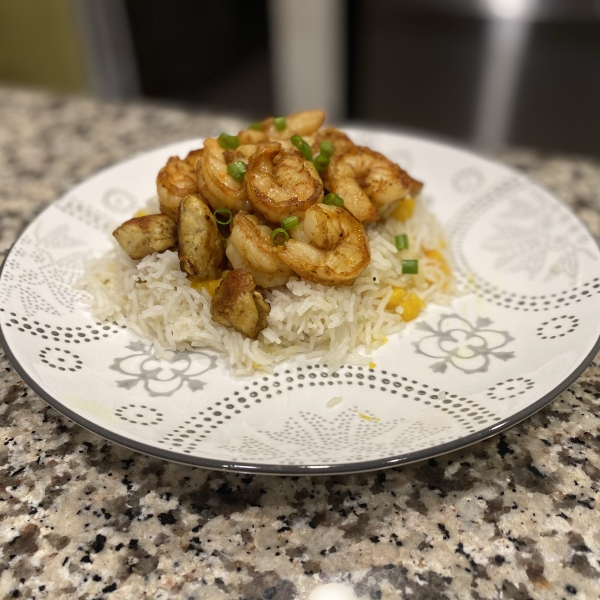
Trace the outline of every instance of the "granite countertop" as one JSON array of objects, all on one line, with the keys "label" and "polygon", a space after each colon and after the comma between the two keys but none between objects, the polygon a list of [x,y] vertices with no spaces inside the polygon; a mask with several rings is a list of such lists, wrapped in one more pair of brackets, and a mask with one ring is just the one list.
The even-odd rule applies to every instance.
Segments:
[{"label": "granite countertop", "polygon": [[[186,598],[305,599],[315,587],[330,582],[348,582],[360,598],[463,599],[600,598],[600,522],[597,499],[600,476],[600,362],[593,363],[572,386],[540,412],[505,433],[461,451],[432,460],[387,471],[336,477],[274,477],[221,473],[168,463],[119,447],[87,431],[58,414],[26,386],[0,350],[0,424],[3,442],[0,446],[0,598]],[[0,252],[3,256],[22,228],[47,204],[96,171],[137,152],[179,139],[236,129],[236,120],[151,106],[119,106],[82,99],[66,99],[0,88]],[[592,159],[541,155],[528,151],[507,151],[498,156],[559,194],[600,238],[600,164]]]}]

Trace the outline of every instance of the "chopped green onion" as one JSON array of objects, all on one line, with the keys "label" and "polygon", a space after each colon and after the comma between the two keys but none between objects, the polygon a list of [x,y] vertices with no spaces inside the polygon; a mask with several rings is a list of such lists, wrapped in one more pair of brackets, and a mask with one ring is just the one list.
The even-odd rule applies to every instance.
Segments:
[{"label": "chopped green onion", "polygon": [[258,131],[262,130],[262,122],[258,121],[249,125],[248,129],[254,130],[258,130]]},{"label": "chopped green onion", "polygon": [[303,140],[300,136],[294,134],[291,138],[291,143],[299,150],[300,150],[306,160],[312,160],[312,152],[307,142]]},{"label": "chopped green onion", "polygon": [[140,284],[145,283],[146,283],[146,280],[142,279],[139,276],[136,280],[136,283]]},{"label": "chopped green onion", "polygon": [[320,143],[320,154],[325,156],[329,158],[333,155],[334,150],[333,146],[331,142],[327,140],[325,140]]},{"label": "chopped green onion", "polygon": [[218,138],[218,142],[221,147],[225,149],[236,149],[240,144],[239,138],[236,136],[234,136],[223,133]]},{"label": "chopped green onion", "polygon": [[277,228],[272,231],[271,237],[270,235],[271,240],[275,246],[279,246],[285,244],[289,239],[289,235],[285,229],[281,228]]},{"label": "chopped green onion", "polygon": [[[219,225],[228,225],[232,220],[232,212],[228,209],[218,209],[213,213],[216,221]],[[222,215],[221,220],[219,217]]]},{"label": "chopped green onion", "polygon": [[313,163],[316,169],[320,172],[326,169],[329,165],[329,157],[326,156],[322,154],[318,155],[313,161]]},{"label": "chopped green onion", "polygon": [[344,200],[336,194],[332,193],[329,193],[324,197],[323,202],[324,204],[337,206],[342,207],[344,206]]},{"label": "chopped green onion", "polygon": [[408,249],[409,245],[408,242],[408,238],[406,234],[402,234],[395,236],[395,245],[398,250],[403,250]]},{"label": "chopped green onion", "polygon": [[237,181],[243,181],[246,170],[246,164],[242,160],[238,161],[235,161],[227,165],[227,170],[230,176]]},{"label": "chopped green onion", "polygon": [[402,260],[402,274],[418,274],[418,260]]},{"label": "chopped green onion", "polygon": [[275,117],[273,121],[276,129],[277,131],[281,131],[285,130],[287,126],[285,117]]},{"label": "chopped green onion", "polygon": [[296,216],[292,216],[290,217],[284,218],[281,222],[281,223],[283,227],[286,231],[294,228],[298,227],[299,223],[298,217]]}]

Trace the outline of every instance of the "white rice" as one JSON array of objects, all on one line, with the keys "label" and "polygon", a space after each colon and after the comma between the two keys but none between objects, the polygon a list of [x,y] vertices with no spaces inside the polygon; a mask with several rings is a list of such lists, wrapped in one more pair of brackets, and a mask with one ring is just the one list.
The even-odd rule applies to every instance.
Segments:
[{"label": "white rice", "polygon": [[[427,303],[448,304],[455,292],[454,281],[443,269],[439,260],[427,256],[422,249],[437,250],[448,260],[443,231],[422,200],[418,200],[413,215],[405,224],[391,217],[383,223],[367,227],[372,256],[370,264],[351,286],[329,287],[293,278],[284,286],[266,291],[266,297],[271,307],[267,328],[260,333],[257,340],[250,340],[234,330],[214,322],[210,315],[211,296],[204,290],[196,291],[180,268],[177,252],[168,251],[148,256],[138,262],[131,259],[117,246],[107,255],[91,264],[79,285],[89,292],[91,311],[96,318],[126,326],[141,337],[152,341],[155,355],[169,360],[173,351],[212,349],[228,359],[238,375],[247,375],[258,369],[268,371],[275,364],[299,354],[318,359],[334,370],[344,363],[369,364],[369,353],[388,341],[388,337],[405,327],[400,306],[395,311],[385,310],[393,291],[392,286],[406,288],[408,293],[414,292]],[[401,260],[419,259],[419,275],[401,275]],[[410,245],[410,250],[398,251],[394,244],[395,236],[406,232]]]}]

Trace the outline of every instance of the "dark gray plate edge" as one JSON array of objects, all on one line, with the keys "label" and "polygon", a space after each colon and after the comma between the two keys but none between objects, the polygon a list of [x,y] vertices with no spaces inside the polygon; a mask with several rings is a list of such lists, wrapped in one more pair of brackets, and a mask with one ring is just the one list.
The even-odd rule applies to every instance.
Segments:
[{"label": "dark gray plate edge", "polygon": [[[600,349],[600,336],[585,358],[563,381],[537,401],[508,418],[474,433],[447,443],[417,451],[381,459],[347,464],[343,463],[323,465],[276,465],[261,463],[248,463],[240,464],[193,456],[188,457],[180,453],[154,447],[120,435],[104,428],[72,411],[44,390],[28,373],[11,350],[0,323],[0,343],[13,367],[29,387],[48,404],[58,412],[89,431],[121,446],[154,457],[189,466],[231,472],[270,475],[325,475],[358,473],[390,468],[425,460],[464,448],[503,432],[536,413],[573,384],[591,363]],[[499,163],[485,154],[479,154],[460,144],[440,136],[424,134],[407,128],[379,127],[365,127],[361,122],[346,122],[346,127],[386,133],[398,133],[445,145],[477,157],[495,165],[499,165],[530,181],[533,185],[545,191],[556,201],[565,206],[554,194],[509,166]],[[6,254],[0,268],[0,280],[6,262],[15,245],[33,224],[32,221],[19,235]],[[598,242],[578,216],[567,207],[597,246]],[[123,162],[135,160],[153,150],[138,154]],[[117,165],[99,171],[97,176]],[[51,207],[52,202],[37,218]],[[182,144],[183,140],[169,145]]]}]

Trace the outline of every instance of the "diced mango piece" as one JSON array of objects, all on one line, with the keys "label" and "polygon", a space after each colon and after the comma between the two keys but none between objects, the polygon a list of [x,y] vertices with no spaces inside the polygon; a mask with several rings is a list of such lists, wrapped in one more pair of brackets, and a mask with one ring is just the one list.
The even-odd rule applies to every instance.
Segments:
[{"label": "diced mango piece", "polygon": [[398,307],[402,307],[403,311],[401,317],[406,322],[413,320],[418,316],[426,304],[420,297],[413,293],[408,294],[404,288],[399,287],[394,289],[392,296],[386,306],[386,310],[394,310]]},{"label": "diced mango piece", "polygon": [[212,280],[208,280],[202,281],[195,277],[189,277],[190,281],[191,287],[197,291],[202,291],[200,290],[205,289],[209,294],[212,298],[214,295],[216,290],[220,284],[223,278]]},{"label": "diced mango piece", "polygon": [[402,318],[405,322],[411,321],[417,317],[426,304],[420,297],[413,293],[411,293],[401,305],[403,309]]},{"label": "diced mango piece", "polygon": [[434,259],[440,263],[440,267],[446,275],[450,275],[450,268],[447,262],[441,253],[437,250],[424,250],[425,254],[430,258]]},{"label": "diced mango piece", "polygon": [[398,205],[391,214],[392,217],[402,222],[406,222],[412,215],[414,211],[415,205],[415,199],[411,197],[407,197],[399,201]]},{"label": "diced mango piece", "polygon": [[406,295],[406,290],[401,287],[394,287],[392,295],[386,306],[386,310],[393,310],[399,306],[400,306]]},{"label": "diced mango piece", "polygon": [[375,364],[377,363],[371,362],[369,364],[369,368],[376,368],[377,365]]}]

